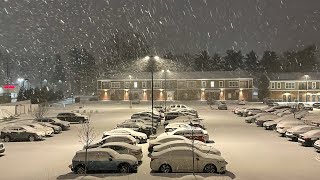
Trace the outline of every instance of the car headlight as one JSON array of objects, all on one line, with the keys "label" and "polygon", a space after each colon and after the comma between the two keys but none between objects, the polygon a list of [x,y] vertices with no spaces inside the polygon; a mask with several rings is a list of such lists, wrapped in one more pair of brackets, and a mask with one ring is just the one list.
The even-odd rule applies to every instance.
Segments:
[{"label": "car headlight", "polygon": [[218,160],[218,163],[221,164],[226,164],[228,163],[224,160]]}]

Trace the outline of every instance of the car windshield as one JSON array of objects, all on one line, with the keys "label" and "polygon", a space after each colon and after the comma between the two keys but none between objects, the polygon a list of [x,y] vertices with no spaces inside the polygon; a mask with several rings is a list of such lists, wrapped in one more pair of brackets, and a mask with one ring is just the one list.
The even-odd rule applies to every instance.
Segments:
[{"label": "car windshield", "polygon": [[[0,130],[0,140],[6,148],[0,150],[0,179],[73,179],[84,176],[105,179],[246,179],[262,180],[277,179],[317,179],[319,172],[320,149],[314,146],[315,138],[300,138],[301,133],[311,133],[309,129],[320,126],[320,0],[0,0]],[[170,155],[171,148],[166,149],[170,162],[154,156],[153,149],[158,144],[174,140],[194,140],[218,149],[219,154],[205,153],[207,159],[198,158],[192,153]],[[72,158],[78,151],[97,148],[92,145],[108,137],[111,142],[127,142],[141,148],[142,154],[134,151],[130,153],[120,148],[114,148],[121,154],[121,158],[115,160],[102,157],[98,154],[81,163]],[[20,126],[24,126],[28,131],[21,131]],[[42,126],[44,121],[53,125]],[[96,153],[97,149],[88,151]]]}]

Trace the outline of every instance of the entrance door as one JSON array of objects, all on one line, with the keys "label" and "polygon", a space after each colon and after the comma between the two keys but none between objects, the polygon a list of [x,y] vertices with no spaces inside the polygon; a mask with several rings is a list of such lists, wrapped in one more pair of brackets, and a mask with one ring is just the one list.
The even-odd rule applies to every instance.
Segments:
[{"label": "entrance door", "polygon": [[288,95],[288,102],[291,102],[291,95]]},{"label": "entrance door", "polygon": [[287,102],[287,98],[286,95],[283,95],[283,102]]},{"label": "entrance door", "polygon": [[316,102],[316,95],[312,95],[312,102]]}]

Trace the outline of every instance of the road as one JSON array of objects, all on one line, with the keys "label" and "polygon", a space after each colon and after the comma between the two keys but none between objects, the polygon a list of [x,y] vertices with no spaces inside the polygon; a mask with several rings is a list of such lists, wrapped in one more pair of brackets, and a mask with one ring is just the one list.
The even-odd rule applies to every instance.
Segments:
[{"label": "road", "polygon": [[[166,175],[159,173],[154,173],[150,171],[149,164],[150,160],[147,156],[147,144],[142,144],[144,155],[143,163],[135,174],[97,174],[89,175],[84,178],[81,176],[71,173],[68,167],[76,151],[82,148],[82,144],[79,142],[78,133],[80,126],[76,124],[72,125],[71,129],[40,142],[15,142],[5,143],[6,149],[5,155],[0,158],[1,179],[11,180],[22,179],[42,180],[45,179],[125,179],[127,180],[136,179],[221,179],[262,180],[279,179],[283,180],[302,179],[314,180],[319,179],[320,159],[320,154],[316,152],[313,148],[303,147],[296,143],[288,141],[286,138],[281,138],[274,132],[265,130],[249,124],[245,123],[243,118],[235,115],[229,110],[225,111],[213,110],[208,107],[205,103],[196,102],[188,105],[198,110],[201,117],[205,119],[205,123],[210,136],[215,142],[213,146],[220,150],[223,156],[229,163],[227,167],[228,172],[224,175],[214,174],[197,174],[197,178],[187,173],[175,173]],[[88,109],[92,110],[91,121],[97,136],[97,139],[101,138],[103,131],[113,129],[116,124],[130,117],[131,114],[145,108],[145,105],[135,106],[130,110],[126,103],[110,104],[89,104],[80,110]],[[67,106],[68,110],[77,108]],[[52,114],[58,111],[53,109]]]}]

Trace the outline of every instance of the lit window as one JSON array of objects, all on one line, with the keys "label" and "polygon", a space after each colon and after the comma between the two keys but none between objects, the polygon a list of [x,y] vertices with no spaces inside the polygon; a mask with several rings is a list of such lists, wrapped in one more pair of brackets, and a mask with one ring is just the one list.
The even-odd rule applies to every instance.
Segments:
[{"label": "lit window", "polygon": [[134,82],[134,88],[137,88],[138,87],[138,83],[136,82]]},{"label": "lit window", "polygon": [[210,83],[210,87],[214,87],[214,81],[211,81]]},{"label": "lit window", "polygon": [[271,89],[275,89],[275,82],[271,82]]},{"label": "lit window", "polygon": [[201,83],[201,87],[205,88],[206,86],[206,81],[202,81]]},{"label": "lit window", "polygon": [[295,83],[285,83],[285,88],[288,89],[294,89],[295,87]]},{"label": "lit window", "polygon": [[281,89],[281,83],[279,82],[277,82],[277,89]]},{"label": "lit window", "polygon": [[142,82],[142,88],[147,88],[147,82],[143,81],[145,82]]},{"label": "lit window", "polygon": [[312,82],[312,89],[316,89],[316,82]]}]

